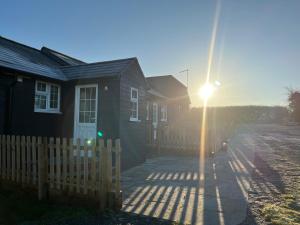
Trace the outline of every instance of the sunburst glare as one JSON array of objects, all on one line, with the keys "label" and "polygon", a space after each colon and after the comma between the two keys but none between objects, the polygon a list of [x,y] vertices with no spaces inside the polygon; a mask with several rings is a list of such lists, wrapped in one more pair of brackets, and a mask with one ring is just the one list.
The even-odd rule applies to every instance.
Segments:
[{"label": "sunburst glare", "polygon": [[199,89],[198,94],[203,100],[206,100],[213,95],[214,91],[214,89],[215,89],[213,85],[209,83],[206,83]]}]

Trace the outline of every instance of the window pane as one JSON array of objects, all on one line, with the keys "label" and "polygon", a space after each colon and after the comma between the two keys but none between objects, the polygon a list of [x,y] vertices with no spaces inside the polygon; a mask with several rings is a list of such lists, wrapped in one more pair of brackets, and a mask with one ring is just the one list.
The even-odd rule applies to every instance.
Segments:
[{"label": "window pane", "polygon": [[82,113],[84,114],[84,123],[86,123],[88,118],[87,112]]},{"label": "window pane", "polygon": [[132,89],[131,98],[137,99],[137,91]]},{"label": "window pane", "polygon": [[95,100],[91,100],[91,111],[95,111],[96,100],[95,102]]},{"label": "window pane", "polygon": [[95,116],[96,118],[96,88],[94,87],[90,87],[86,88],[80,88],[80,102],[79,109],[80,113],[82,113],[83,120],[79,122],[84,123],[95,123],[96,119]]},{"label": "window pane", "polygon": [[57,109],[58,107],[58,92],[59,90],[57,86],[51,85],[50,88],[50,108],[52,108]]},{"label": "window pane", "polygon": [[130,117],[134,119],[138,119],[137,110],[137,105],[138,107],[137,102],[131,102]]},{"label": "window pane", "polygon": [[95,123],[96,118],[95,117],[95,112],[91,112],[91,123]]},{"label": "window pane", "polygon": [[46,109],[46,96],[42,95],[38,95],[38,93],[35,97],[35,108],[38,109]]},{"label": "window pane", "polygon": [[86,91],[86,99],[91,99],[91,88],[87,88]]},{"label": "window pane", "polygon": [[37,85],[37,91],[46,92],[46,83],[38,82]]},{"label": "window pane", "polygon": [[91,99],[96,99],[96,88],[92,88],[91,91]]},{"label": "window pane", "polygon": [[91,111],[91,107],[89,106],[91,106],[90,102],[91,104],[90,100],[87,100],[86,103],[86,111]]},{"label": "window pane", "polygon": [[85,88],[80,88],[80,99],[85,99],[86,95],[85,94]]},{"label": "window pane", "polygon": [[83,100],[80,100],[80,108],[79,106],[80,110],[81,111],[86,111],[85,102],[87,101]]},{"label": "window pane", "polygon": [[79,114],[79,121],[80,123],[84,123],[84,114],[85,113],[81,112]]}]

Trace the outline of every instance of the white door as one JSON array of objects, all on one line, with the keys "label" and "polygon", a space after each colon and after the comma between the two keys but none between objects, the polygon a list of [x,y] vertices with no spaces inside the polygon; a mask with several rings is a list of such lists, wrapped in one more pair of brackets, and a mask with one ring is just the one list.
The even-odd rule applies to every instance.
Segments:
[{"label": "white door", "polygon": [[152,110],[153,108],[152,117],[153,133],[153,139],[156,140],[157,138],[157,134],[158,118],[158,104],[154,102],[153,105]]},{"label": "white door", "polygon": [[96,138],[97,128],[97,120],[98,88],[98,84],[90,84],[88,85],[79,85],[75,87],[75,108],[74,113],[75,111],[74,120],[74,138],[88,139],[92,139]]}]

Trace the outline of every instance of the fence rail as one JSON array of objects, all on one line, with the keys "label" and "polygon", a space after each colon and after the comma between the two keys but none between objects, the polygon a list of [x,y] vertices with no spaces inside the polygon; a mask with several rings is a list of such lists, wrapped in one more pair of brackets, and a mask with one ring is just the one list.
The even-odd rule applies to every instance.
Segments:
[{"label": "fence rail", "polygon": [[174,135],[164,135],[158,139],[158,148],[163,149],[171,149],[177,151],[197,151],[199,148],[199,141],[195,138],[190,137],[185,134],[176,134]]},{"label": "fence rail", "polygon": [[[121,148],[119,139],[114,141],[110,140],[105,141],[101,139],[95,140],[87,140],[59,138],[50,138],[0,135],[0,177],[2,181],[8,181],[30,187],[37,188],[39,199],[44,199],[50,191],[54,191],[63,195],[92,197],[98,199],[101,210],[121,204],[120,166]],[[107,196],[115,196],[110,198]]]}]

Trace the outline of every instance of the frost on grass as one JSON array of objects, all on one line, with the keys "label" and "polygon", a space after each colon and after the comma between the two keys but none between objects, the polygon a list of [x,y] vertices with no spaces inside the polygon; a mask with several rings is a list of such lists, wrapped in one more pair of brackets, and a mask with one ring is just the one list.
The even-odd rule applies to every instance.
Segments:
[{"label": "frost on grass", "polygon": [[[266,204],[262,210],[262,213],[266,220],[270,222],[275,225],[300,225],[300,208],[298,200],[298,193],[296,192],[293,194],[288,194],[282,195],[282,202],[279,204]],[[299,185],[296,190],[299,190],[300,185]]]}]

